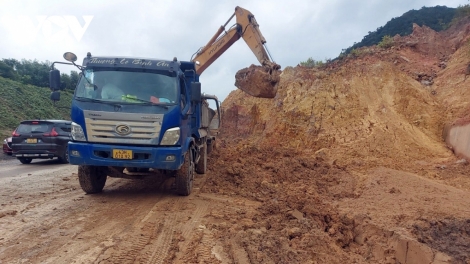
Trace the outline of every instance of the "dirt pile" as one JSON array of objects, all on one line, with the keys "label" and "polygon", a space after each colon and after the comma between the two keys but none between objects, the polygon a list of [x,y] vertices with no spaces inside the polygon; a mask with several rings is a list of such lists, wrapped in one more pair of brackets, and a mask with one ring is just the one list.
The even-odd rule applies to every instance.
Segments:
[{"label": "dirt pile", "polygon": [[275,99],[254,98],[238,90],[232,92],[223,103],[223,128],[218,147],[211,159],[211,170],[215,172],[207,181],[203,191],[241,196],[260,203],[256,212],[239,212],[236,226],[219,227],[222,233],[238,240],[256,263],[470,263],[470,253],[464,249],[470,247],[470,234],[465,226],[470,218],[470,169],[465,160],[459,160],[445,144],[441,134],[445,125],[455,119],[469,113],[469,83],[464,83],[464,71],[470,59],[470,20],[464,20],[446,31],[437,33],[426,27],[415,26],[412,35],[404,37],[394,36],[394,47],[386,50],[376,47],[362,48],[353,56],[331,63],[320,69],[289,67],[283,70]]}]

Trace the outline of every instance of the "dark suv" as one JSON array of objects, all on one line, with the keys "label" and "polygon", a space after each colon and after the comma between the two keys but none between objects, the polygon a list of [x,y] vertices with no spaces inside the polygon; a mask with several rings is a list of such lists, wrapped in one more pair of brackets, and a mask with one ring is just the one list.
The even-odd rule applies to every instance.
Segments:
[{"label": "dark suv", "polygon": [[30,120],[26,121],[22,121],[16,130],[12,134],[12,156],[17,157],[23,165],[31,163],[32,159],[44,159],[58,157],[62,163],[69,163],[68,148],[68,143],[71,139],[71,121],[61,120]]}]

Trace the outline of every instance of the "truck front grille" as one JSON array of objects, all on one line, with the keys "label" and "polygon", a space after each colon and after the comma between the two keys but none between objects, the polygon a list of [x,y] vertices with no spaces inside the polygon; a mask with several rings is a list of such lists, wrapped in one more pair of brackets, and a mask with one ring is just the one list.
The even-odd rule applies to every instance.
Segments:
[{"label": "truck front grille", "polygon": [[[157,145],[163,118],[163,114],[122,113],[94,111],[88,111],[84,111],[87,136],[89,142],[109,143],[130,144]],[[124,127],[127,129],[120,130],[119,127]]]}]

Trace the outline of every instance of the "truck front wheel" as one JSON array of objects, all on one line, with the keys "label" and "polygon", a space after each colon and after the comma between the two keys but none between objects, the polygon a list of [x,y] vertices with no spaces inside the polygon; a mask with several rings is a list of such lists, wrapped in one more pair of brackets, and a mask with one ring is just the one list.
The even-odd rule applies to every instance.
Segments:
[{"label": "truck front wheel", "polygon": [[193,185],[194,178],[194,174],[195,166],[191,148],[184,156],[184,162],[181,168],[177,171],[175,176],[176,178],[175,180],[177,192],[180,195],[184,196],[188,196],[191,192]]},{"label": "truck front wheel", "polygon": [[207,143],[205,143],[203,147],[200,150],[200,157],[198,162],[196,165],[196,172],[199,174],[205,174],[207,170]]},{"label": "truck front wheel", "polygon": [[87,193],[87,194],[98,193],[102,191],[106,182],[107,178],[107,167],[94,166],[84,165],[78,165],[78,176],[80,185],[83,191]]}]

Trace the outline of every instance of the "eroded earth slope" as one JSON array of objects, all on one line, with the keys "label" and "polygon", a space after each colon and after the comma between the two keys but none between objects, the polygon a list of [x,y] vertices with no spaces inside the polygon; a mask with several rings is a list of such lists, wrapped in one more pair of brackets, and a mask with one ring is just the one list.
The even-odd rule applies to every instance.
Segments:
[{"label": "eroded earth slope", "polygon": [[320,69],[297,67],[284,69],[276,98],[272,100],[253,98],[237,90],[232,92],[224,102],[224,129],[215,167],[218,177],[212,178],[203,190],[235,194],[262,202],[255,223],[268,231],[256,236],[245,236],[244,245],[260,248],[260,261],[289,262],[347,263],[358,262],[385,263],[470,263],[470,176],[467,161],[457,156],[446,146],[442,135],[444,126],[469,113],[470,80],[466,80],[465,72],[470,59],[469,22],[463,21],[444,32],[437,33],[426,27],[414,26],[413,34],[406,37],[394,36],[394,47],[385,50],[377,47],[362,48],[353,55],[331,63]]}]

